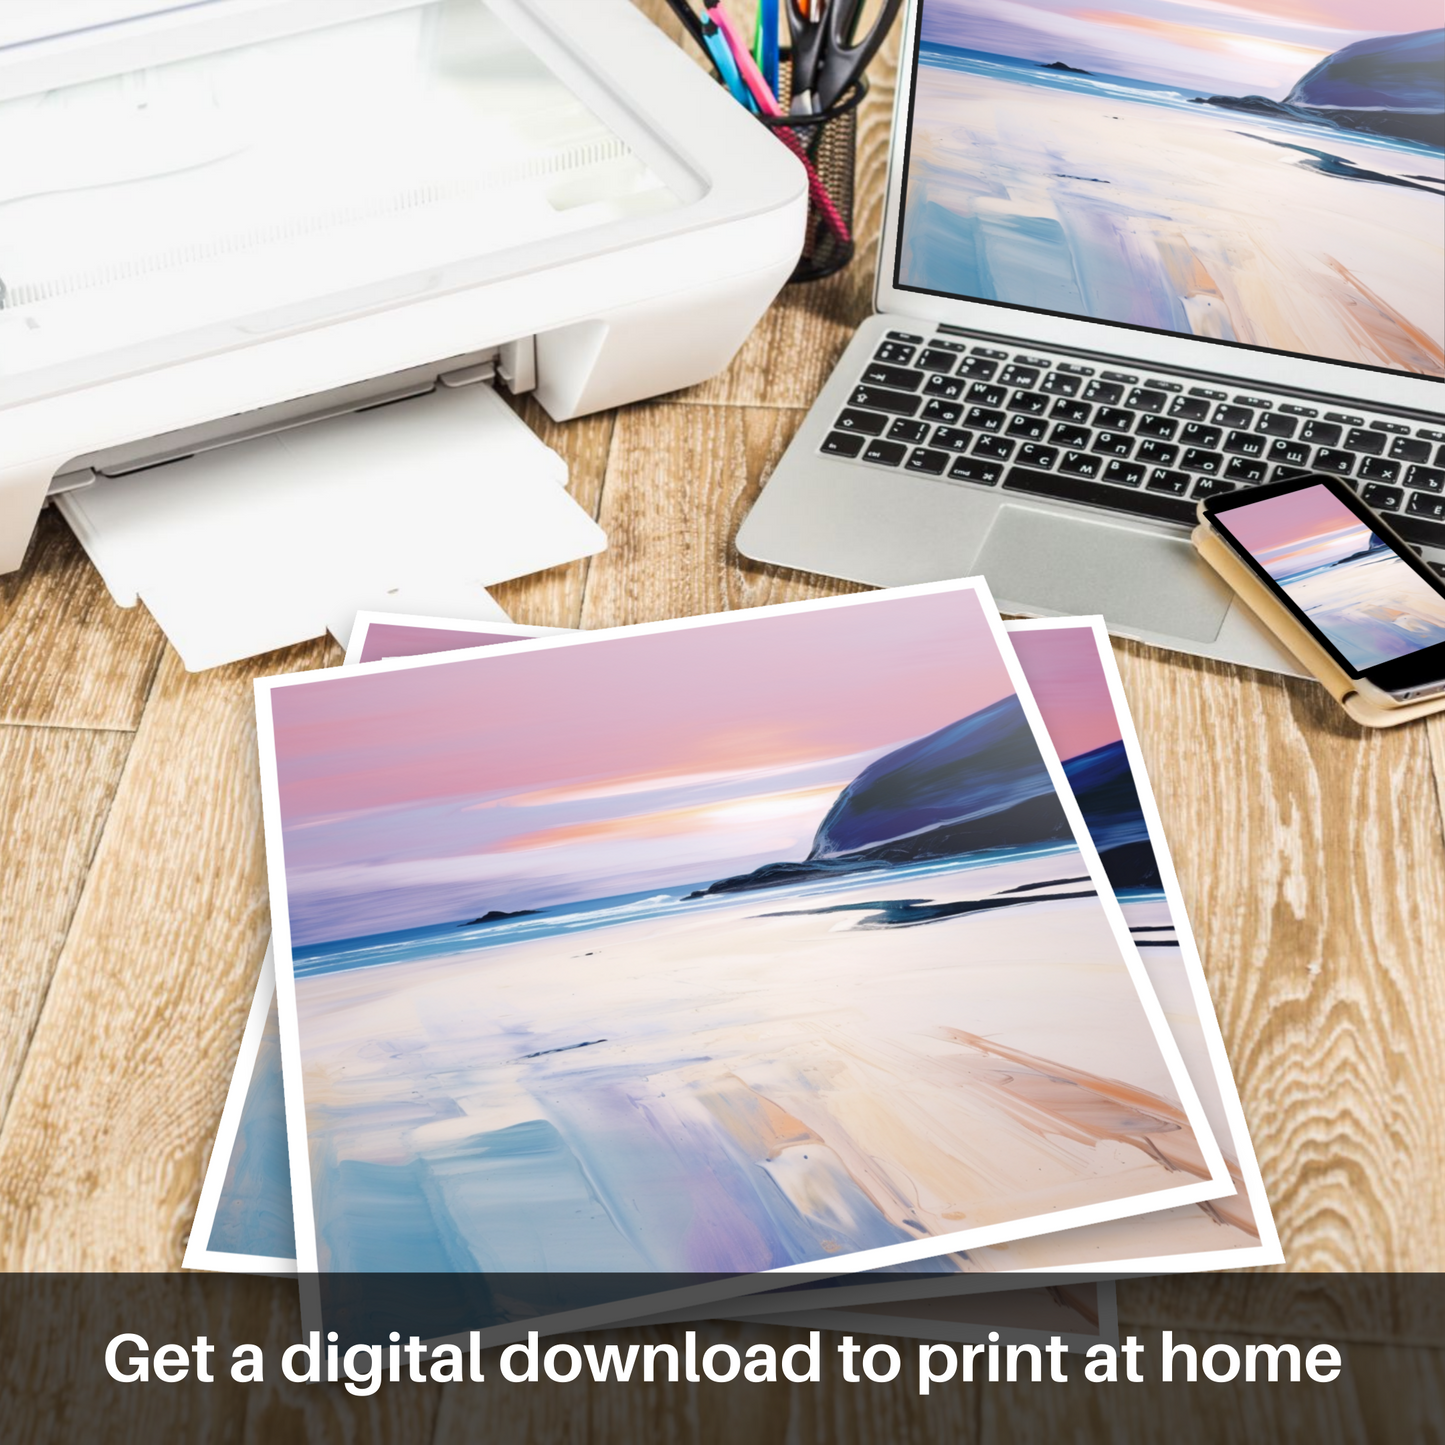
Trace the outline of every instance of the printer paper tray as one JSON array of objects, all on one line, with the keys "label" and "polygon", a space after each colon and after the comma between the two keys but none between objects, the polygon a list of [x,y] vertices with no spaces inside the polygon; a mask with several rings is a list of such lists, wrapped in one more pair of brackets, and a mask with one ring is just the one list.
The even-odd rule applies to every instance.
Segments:
[{"label": "printer paper tray", "polygon": [[144,600],[190,670],[209,668],[331,632],[344,643],[360,608],[485,619],[499,615],[486,586],[595,553],[606,545],[600,527],[566,494],[566,464],[525,426],[488,385],[452,388],[248,440],[62,494],[54,498],[121,606]]}]

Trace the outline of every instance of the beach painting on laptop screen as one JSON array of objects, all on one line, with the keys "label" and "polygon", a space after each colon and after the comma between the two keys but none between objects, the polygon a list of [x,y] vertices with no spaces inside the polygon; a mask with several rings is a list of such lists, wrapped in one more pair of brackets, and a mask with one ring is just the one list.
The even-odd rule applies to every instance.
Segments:
[{"label": "beach painting on laptop screen", "polygon": [[300,1269],[699,1272],[893,1264],[958,1248],[1215,1197],[1233,1186],[1018,667],[979,583],[952,583],[707,618],[257,684]]},{"label": "beach painting on laptop screen", "polygon": [[1084,8],[1070,0],[922,0],[897,285],[1414,373],[1445,375],[1445,37],[1438,0],[1111,0]]}]

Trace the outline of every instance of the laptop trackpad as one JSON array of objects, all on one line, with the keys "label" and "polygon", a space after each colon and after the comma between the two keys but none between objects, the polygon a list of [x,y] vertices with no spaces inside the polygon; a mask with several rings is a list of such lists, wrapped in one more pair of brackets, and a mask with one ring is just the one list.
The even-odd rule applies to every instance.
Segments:
[{"label": "laptop trackpad", "polygon": [[1040,509],[1005,504],[990,530],[976,564],[1000,602],[1065,614],[1102,613],[1110,624],[1204,643],[1216,639],[1232,601],[1232,593],[1196,555],[1188,541],[1152,535],[1085,518],[1068,518]]}]

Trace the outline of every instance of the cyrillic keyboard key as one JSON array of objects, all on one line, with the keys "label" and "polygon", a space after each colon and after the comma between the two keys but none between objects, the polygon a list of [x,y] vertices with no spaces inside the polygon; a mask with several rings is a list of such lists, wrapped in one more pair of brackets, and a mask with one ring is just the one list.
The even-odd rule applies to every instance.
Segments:
[{"label": "cyrillic keyboard key", "polygon": [[[1262,482],[1265,478],[1268,468],[1265,462],[1256,458],[1234,457],[1227,464],[1224,475],[1235,482],[1251,483]],[[1210,493],[1200,493],[1196,487],[1195,495],[1207,495]]]},{"label": "cyrillic keyboard key", "polygon": [[1087,429],[1062,423],[1054,427],[1050,440],[1063,446],[1076,449],[1086,448],[1091,438],[1091,434]]},{"label": "cyrillic keyboard key", "polygon": [[1098,477],[1105,463],[1102,458],[1081,452],[1073,451],[1066,451],[1060,464],[1060,470],[1071,475],[1087,478]]},{"label": "cyrillic keyboard key", "polygon": [[1173,445],[1153,440],[1146,440],[1139,445],[1135,455],[1137,460],[1149,465],[1172,466],[1178,455],[1178,448]]},{"label": "cyrillic keyboard key", "polygon": [[1405,509],[1412,517],[1425,517],[1435,520],[1445,520],[1445,495],[1437,495],[1420,492],[1411,492]]},{"label": "cyrillic keyboard key", "polygon": [[1093,410],[1089,404],[1079,401],[1061,399],[1056,401],[1049,415],[1055,419],[1077,424],[1087,423]]},{"label": "cyrillic keyboard key", "polygon": [[966,399],[971,403],[991,407],[1000,407],[1008,396],[1007,390],[1002,386],[976,382],[968,388]]},{"label": "cyrillic keyboard key", "polygon": [[1231,431],[1225,440],[1223,448],[1226,452],[1247,457],[1261,457],[1264,453],[1268,439],[1258,434],[1245,431]]},{"label": "cyrillic keyboard key", "polygon": [[1115,459],[1108,462],[1103,473],[1103,479],[1109,483],[1131,487],[1137,487],[1144,479],[1146,469],[1136,462]]},{"label": "cyrillic keyboard key", "polygon": [[1370,457],[1364,459],[1361,463],[1358,474],[1362,479],[1388,483],[1393,482],[1399,477],[1400,463],[1381,458]]},{"label": "cyrillic keyboard key", "polygon": [[1132,408],[1149,413],[1161,412],[1169,399],[1165,392],[1148,388],[1135,388],[1127,397],[1127,405]]},{"label": "cyrillic keyboard key", "polygon": [[1041,469],[1052,468],[1058,457],[1058,450],[1051,446],[1043,446],[1030,443],[1020,448],[1018,460],[1021,464]]},{"label": "cyrillic keyboard key", "polygon": [[1096,379],[1090,381],[1085,389],[1084,396],[1089,401],[1112,405],[1117,403],[1124,394],[1124,387],[1116,383]]},{"label": "cyrillic keyboard key", "polygon": [[1286,438],[1292,438],[1298,427],[1297,418],[1276,413],[1267,413],[1260,416],[1256,424],[1256,430],[1266,436]]},{"label": "cyrillic keyboard key", "polygon": [[1140,417],[1135,429],[1137,435],[1170,441],[1176,434],[1179,422],[1166,417],[1145,415]]},{"label": "cyrillic keyboard key", "polygon": [[1097,433],[1090,450],[1103,454],[1126,457],[1131,454],[1134,445],[1133,438],[1108,431]]},{"label": "cyrillic keyboard key", "polygon": [[952,427],[942,426],[935,429],[932,441],[934,446],[957,452],[966,451],[973,441],[976,434],[967,430]]},{"label": "cyrillic keyboard key", "polygon": [[1190,480],[1186,473],[1175,470],[1155,469],[1151,474],[1147,484],[1148,490],[1182,496],[1188,489]]},{"label": "cyrillic keyboard key", "polygon": [[1292,468],[1305,468],[1309,462],[1310,447],[1302,442],[1282,439],[1273,440],[1270,446],[1268,457],[1270,461],[1280,463]]},{"label": "cyrillic keyboard key", "polygon": [[1039,377],[1039,370],[1033,367],[1012,364],[1005,367],[999,378],[1000,383],[1004,385],[1031,388],[1036,385]]},{"label": "cyrillic keyboard key", "polygon": [[1006,419],[1004,412],[973,406],[968,408],[963,419],[967,426],[983,431],[994,433],[1001,431]]},{"label": "cyrillic keyboard key", "polygon": [[1438,493],[1445,489],[1445,470],[1421,466],[1412,466],[1407,469],[1405,476],[1405,484],[1411,488]]},{"label": "cyrillic keyboard key", "polygon": [[1033,415],[1042,415],[1048,408],[1048,397],[1041,393],[1025,391],[1016,391],[1008,404],[1008,410]]},{"label": "cyrillic keyboard key", "polygon": [[1001,460],[1007,460],[1012,453],[1015,443],[1000,437],[984,435],[979,437],[974,447],[973,455]]},{"label": "cyrillic keyboard key", "polygon": [[1232,428],[1248,428],[1254,420],[1254,412],[1249,408],[1237,405],[1223,404],[1216,408],[1213,419],[1217,425]]},{"label": "cyrillic keyboard key", "polygon": [[1316,452],[1313,465],[1316,469],[1344,476],[1348,476],[1352,472],[1355,458],[1353,453],[1328,447],[1321,447]]},{"label": "cyrillic keyboard key", "polygon": [[937,396],[952,400],[962,396],[966,383],[961,377],[951,377],[941,373],[931,373],[923,389],[929,396]]},{"label": "cyrillic keyboard key", "polygon": [[1048,429],[1048,422],[1040,417],[1028,415],[1017,415],[1012,418],[1007,428],[1007,435],[1034,441],[1042,439]]},{"label": "cyrillic keyboard key", "polygon": [[1094,425],[1109,431],[1120,432],[1128,432],[1132,427],[1135,417],[1134,413],[1124,409],[1110,406],[1100,406],[1094,416]]},{"label": "cyrillic keyboard key", "polygon": [[1218,474],[1222,469],[1224,458],[1218,453],[1192,447],[1185,449],[1180,459],[1180,466],[1189,470],[1210,475]]},{"label": "cyrillic keyboard key", "polygon": [[1113,510],[1191,524],[1195,519],[1195,506],[1185,499],[1143,490],[1129,490],[1074,475],[1035,471],[1015,465],[1008,473],[1003,485],[1006,490],[1016,490],[1030,494],[1085,503]]},{"label": "cyrillic keyboard key", "polygon": [[1179,437],[1180,442],[1187,446],[1213,449],[1219,445],[1223,433],[1218,427],[1189,423],[1183,427]]},{"label": "cyrillic keyboard key", "polygon": [[1361,497],[1366,505],[1380,511],[1394,510],[1398,508],[1403,497],[1401,488],[1378,484],[1367,484],[1362,488]]},{"label": "cyrillic keyboard key", "polygon": [[964,408],[960,405],[932,397],[925,404],[921,415],[927,420],[951,424],[956,423],[962,415]]},{"label": "cyrillic keyboard key", "polygon": [[1081,383],[1079,378],[1062,372],[1054,371],[1044,378],[1041,389],[1049,394],[1066,397],[1076,396]]},{"label": "cyrillic keyboard key", "polygon": [[957,369],[957,374],[972,379],[987,381],[991,380],[997,371],[997,362],[972,355],[960,363]]},{"label": "cyrillic keyboard key", "polygon": [[1300,435],[1300,440],[1323,446],[1335,446],[1339,441],[1342,434],[1340,426],[1311,419],[1304,427]]},{"label": "cyrillic keyboard key", "polygon": [[1192,497],[1198,499],[1236,490],[1235,483],[1212,477],[1202,477],[1195,483],[1191,493]]},{"label": "cyrillic keyboard key", "polygon": [[1192,421],[1201,421],[1209,415],[1211,409],[1208,401],[1200,398],[1187,396],[1177,396],[1169,407],[1169,415],[1176,418]]}]

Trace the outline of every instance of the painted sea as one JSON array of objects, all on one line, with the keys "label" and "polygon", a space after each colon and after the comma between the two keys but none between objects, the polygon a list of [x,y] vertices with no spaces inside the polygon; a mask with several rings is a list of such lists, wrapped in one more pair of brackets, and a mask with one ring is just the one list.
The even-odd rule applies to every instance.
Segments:
[{"label": "painted sea", "polygon": [[1437,145],[1323,123],[1259,96],[1218,96],[1207,90],[1097,71],[1043,47],[1032,57],[989,53],[925,38],[920,52],[898,279],[904,286],[1435,375],[1445,374],[1445,158]]}]

